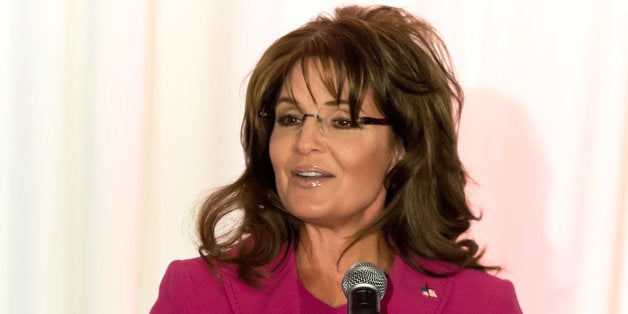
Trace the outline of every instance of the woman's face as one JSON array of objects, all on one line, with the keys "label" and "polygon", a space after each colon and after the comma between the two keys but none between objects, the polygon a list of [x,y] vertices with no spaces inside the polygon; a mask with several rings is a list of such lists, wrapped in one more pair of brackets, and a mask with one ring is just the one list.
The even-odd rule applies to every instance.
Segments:
[{"label": "woman's face", "polygon": [[[309,91],[304,78],[300,66],[295,66],[289,76],[290,80],[281,91],[275,111],[276,120],[270,140],[270,157],[274,170],[278,194],[287,210],[306,223],[321,226],[351,228],[356,231],[373,220],[383,209],[386,193],[384,182],[385,176],[398,159],[400,152],[394,145],[392,132],[388,126],[376,125],[365,125],[360,128],[347,128],[340,118],[349,118],[349,105],[343,101],[347,95],[342,95],[340,104],[336,103],[336,98],[329,93],[321,80],[315,67],[309,66]],[[370,94],[365,99],[359,117],[383,118],[377,110]],[[304,114],[316,114],[323,118],[323,131],[316,117],[307,116],[301,123],[293,118],[301,118]]]}]

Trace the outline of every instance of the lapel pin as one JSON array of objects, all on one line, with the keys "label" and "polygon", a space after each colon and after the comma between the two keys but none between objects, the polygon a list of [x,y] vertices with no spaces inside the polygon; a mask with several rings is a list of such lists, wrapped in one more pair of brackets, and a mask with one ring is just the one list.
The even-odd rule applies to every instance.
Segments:
[{"label": "lapel pin", "polygon": [[421,292],[423,296],[430,298],[437,298],[436,292],[433,289],[429,288],[427,282],[425,286],[421,288]]}]

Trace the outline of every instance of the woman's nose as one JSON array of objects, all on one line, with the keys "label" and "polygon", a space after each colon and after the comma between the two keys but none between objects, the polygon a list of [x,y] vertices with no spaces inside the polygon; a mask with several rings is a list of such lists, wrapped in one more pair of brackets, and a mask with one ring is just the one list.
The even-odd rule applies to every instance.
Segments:
[{"label": "woman's nose", "polygon": [[324,149],[323,131],[319,116],[318,115],[308,114],[309,115],[304,115],[303,119],[304,119],[302,127],[298,134],[296,141],[296,147],[299,152],[303,154],[307,154],[313,151],[323,151]]}]

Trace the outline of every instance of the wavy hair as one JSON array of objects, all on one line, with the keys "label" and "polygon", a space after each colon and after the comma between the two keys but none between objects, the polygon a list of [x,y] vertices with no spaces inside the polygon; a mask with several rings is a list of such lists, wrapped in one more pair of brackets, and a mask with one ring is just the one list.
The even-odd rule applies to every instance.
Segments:
[{"label": "wavy hair", "polygon": [[[246,96],[246,104],[241,133],[241,139],[245,154],[246,169],[236,181],[215,191],[203,203],[197,223],[200,241],[199,252],[211,266],[214,261],[236,264],[239,279],[252,286],[258,286],[269,270],[263,267],[281,255],[286,244],[296,246],[302,222],[285,209],[277,194],[274,174],[269,155],[269,140],[274,123],[263,118],[264,113],[272,112],[280,91],[292,68],[299,65],[305,69],[308,62],[317,63],[319,74],[331,94],[337,97],[346,89],[352,114],[355,119],[366,94],[370,92],[379,111],[389,120],[396,139],[403,143],[406,153],[386,177],[387,198],[382,214],[353,238],[353,243],[373,232],[383,232],[392,250],[414,269],[432,275],[439,275],[421,266],[420,258],[450,262],[462,269],[471,268],[485,271],[494,268],[481,265],[479,261],[482,254],[474,240],[460,236],[470,228],[470,221],[479,219],[469,209],[464,191],[467,175],[459,158],[457,148],[457,126],[463,102],[463,92],[455,76],[448,52],[442,40],[429,24],[401,9],[387,6],[349,6],[336,9],[333,15],[322,15],[275,41],[265,52],[250,75]],[[238,227],[222,237],[215,235],[218,222],[229,213],[242,209],[243,217]]]}]

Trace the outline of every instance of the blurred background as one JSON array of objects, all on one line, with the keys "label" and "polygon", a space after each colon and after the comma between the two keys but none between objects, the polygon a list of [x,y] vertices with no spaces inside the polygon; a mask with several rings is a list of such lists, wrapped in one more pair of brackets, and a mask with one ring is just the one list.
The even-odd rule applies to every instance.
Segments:
[{"label": "blurred background", "polygon": [[[346,1],[142,0],[0,0],[0,313],[147,313],[156,297],[161,276],[170,260],[197,256],[193,219],[199,203],[213,188],[233,181],[244,168],[239,133],[247,75],[266,47],[277,37]],[[530,313],[628,313],[628,63],[628,3],[622,0],[392,1],[355,1],[400,6],[433,23],[448,44],[467,98],[460,129],[460,153],[474,183],[468,187],[469,201],[484,218],[471,232],[487,249],[486,262],[504,266],[499,276],[514,281],[523,311]]]}]

